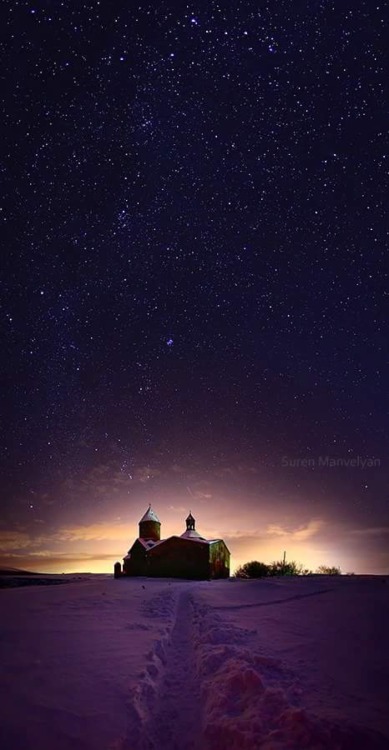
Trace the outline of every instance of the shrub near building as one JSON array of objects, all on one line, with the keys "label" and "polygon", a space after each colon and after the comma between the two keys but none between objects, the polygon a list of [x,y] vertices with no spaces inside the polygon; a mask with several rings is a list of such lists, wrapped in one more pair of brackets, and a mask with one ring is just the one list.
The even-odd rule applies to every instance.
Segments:
[{"label": "shrub near building", "polygon": [[[302,576],[313,575],[313,571],[303,567],[303,565],[294,561],[282,561],[275,561],[269,564],[257,561],[250,561],[239,567],[235,572],[235,577],[247,579],[277,576]],[[341,568],[334,566],[320,565],[316,571],[316,574],[327,575],[341,575]]]}]

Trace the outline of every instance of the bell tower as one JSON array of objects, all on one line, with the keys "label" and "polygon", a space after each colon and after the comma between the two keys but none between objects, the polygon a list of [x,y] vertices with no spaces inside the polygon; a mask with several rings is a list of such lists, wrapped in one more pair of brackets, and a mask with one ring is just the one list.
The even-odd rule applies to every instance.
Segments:
[{"label": "bell tower", "polygon": [[159,519],[157,515],[152,508],[150,503],[148,509],[139,522],[139,538],[145,540],[160,541],[160,530],[161,524]]},{"label": "bell tower", "polygon": [[189,511],[189,514],[187,518],[186,519],[186,530],[189,531],[194,531],[195,529],[195,520],[191,513],[191,511]]}]

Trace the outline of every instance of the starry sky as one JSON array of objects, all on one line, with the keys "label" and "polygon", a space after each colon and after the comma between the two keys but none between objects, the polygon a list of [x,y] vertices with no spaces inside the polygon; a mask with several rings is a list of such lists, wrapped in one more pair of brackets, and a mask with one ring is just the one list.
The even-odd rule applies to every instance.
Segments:
[{"label": "starry sky", "polygon": [[384,54],[388,11],[381,2],[319,0],[158,2],[154,3],[102,0],[4,0],[1,7],[3,92],[1,135],[3,266],[1,303],[2,335],[1,380],[2,414],[0,564],[46,571],[110,571],[132,543],[139,519],[151,501],[162,521],[162,535],[182,532],[189,507],[202,534],[226,539],[236,565],[251,558],[267,561],[286,555],[312,567],[325,563],[360,572],[389,572],[387,329],[388,275],[385,263],[388,234],[386,211],[388,149]]}]

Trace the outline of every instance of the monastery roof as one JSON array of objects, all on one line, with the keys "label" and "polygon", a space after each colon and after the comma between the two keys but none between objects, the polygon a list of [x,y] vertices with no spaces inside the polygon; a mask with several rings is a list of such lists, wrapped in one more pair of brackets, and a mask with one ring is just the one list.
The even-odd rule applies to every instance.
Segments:
[{"label": "monastery roof", "polygon": [[181,534],[181,538],[190,539],[199,539],[202,541],[207,541],[194,529],[186,529],[186,531],[185,532]]},{"label": "monastery roof", "polygon": [[[176,539],[178,540],[183,539],[186,541],[211,545],[224,540],[218,539],[208,540],[201,537],[198,533],[193,530],[187,530],[187,532],[184,532],[181,536],[173,535],[170,537],[156,541],[152,540],[145,540],[139,537],[135,540],[134,545],[137,541],[141,543],[145,550],[150,551],[156,547],[172,539]],[[123,559],[124,560],[129,560],[131,557],[131,549]]]},{"label": "monastery roof", "polygon": [[183,539],[186,541],[207,544],[209,545],[223,540],[218,539],[210,540],[205,539],[199,535],[191,536],[185,534],[184,532],[181,536],[173,535],[165,539],[157,541],[152,543],[152,546],[150,546],[150,550],[157,546],[173,539],[177,539],[178,540]]},{"label": "monastery roof", "polygon": [[140,537],[139,537],[137,541],[139,541],[142,545],[144,547],[147,549],[149,549],[151,548],[160,542],[165,540],[157,540],[159,541],[151,540],[146,540]]},{"label": "monastery roof", "polygon": [[139,523],[141,523],[147,521],[152,521],[160,523],[160,521],[157,515],[150,505],[149,505],[148,509],[140,520]]}]

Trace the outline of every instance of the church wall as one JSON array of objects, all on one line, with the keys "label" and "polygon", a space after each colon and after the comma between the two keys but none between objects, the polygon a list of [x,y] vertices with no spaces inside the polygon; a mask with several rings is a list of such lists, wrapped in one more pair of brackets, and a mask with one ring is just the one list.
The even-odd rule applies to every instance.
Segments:
[{"label": "church wall", "polygon": [[137,539],[130,550],[131,556],[129,560],[124,560],[123,567],[123,572],[125,575],[138,576],[147,575],[147,563],[146,552],[142,544]]},{"label": "church wall", "polygon": [[209,545],[209,556],[210,578],[225,578],[230,576],[230,554],[224,542],[221,540]]},{"label": "church wall", "polygon": [[158,577],[172,577],[192,579],[207,579],[209,574],[208,545],[179,538],[170,538],[149,553],[149,570],[148,575]]}]

